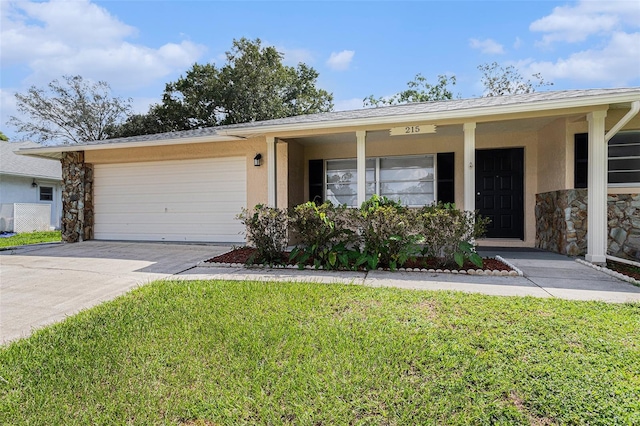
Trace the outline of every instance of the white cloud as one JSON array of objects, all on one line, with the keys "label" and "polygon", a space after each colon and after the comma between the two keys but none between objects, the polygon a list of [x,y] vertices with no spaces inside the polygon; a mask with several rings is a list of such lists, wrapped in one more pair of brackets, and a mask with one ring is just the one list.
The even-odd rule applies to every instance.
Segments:
[{"label": "white cloud", "polygon": [[523,42],[521,38],[520,37],[516,37],[516,40],[514,41],[513,48],[516,49],[516,50],[521,48],[523,44]]},{"label": "white cloud", "polygon": [[276,47],[277,50],[283,54],[283,63],[287,65],[294,66],[298,65],[300,63],[304,63],[308,65],[313,63],[315,59],[313,54],[310,50],[304,49],[290,49],[282,47]]},{"label": "white cloud", "polygon": [[360,109],[364,108],[363,103],[363,99],[359,98],[353,98],[349,99],[336,100],[334,103],[334,111],[346,111],[351,110]]},{"label": "white cloud", "polygon": [[331,69],[339,71],[346,70],[348,69],[356,51],[344,50],[338,53],[332,52],[328,60],[327,59],[327,64]]},{"label": "white cloud", "polygon": [[569,79],[579,81],[621,86],[628,84],[638,77],[640,50],[640,32],[632,33],[614,32],[606,45],[599,49],[590,49],[571,54],[566,58],[560,58],[554,62],[548,61],[525,61],[518,67],[523,70],[528,70],[524,74],[540,73],[546,80]]},{"label": "white cloud", "polygon": [[480,40],[473,38],[470,41],[470,45],[473,49],[477,49],[486,54],[504,54],[505,52],[503,46],[495,41],[491,39]]},{"label": "white cloud", "polygon": [[558,41],[572,43],[584,41],[591,35],[604,34],[613,31],[620,31],[626,26],[636,27],[640,26],[640,8],[636,1],[582,1],[572,6],[563,6],[554,8],[551,14],[535,21],[529,27],[531,31],[544,33],[542,40],[544,46]]},{"label": "white cloud", "polygon": [[168,43],[158,48],[152,48],[126,41],[137,33],[136,29],[120,21],[105,9],[87,0],[66,1],[52,0],[48,2],[14,2],[0,1],[2,15],[0,35],[0,44],[3,66],[26,64],[33,73],[25,78],[25,83],[41,85],[63,74],[77,74],[97,80],[106,80],[113,86],[124,88],[139,87],[173,72],[185,69],[198,59],[204,51],[204,47],[188,41],[177,43]]}]

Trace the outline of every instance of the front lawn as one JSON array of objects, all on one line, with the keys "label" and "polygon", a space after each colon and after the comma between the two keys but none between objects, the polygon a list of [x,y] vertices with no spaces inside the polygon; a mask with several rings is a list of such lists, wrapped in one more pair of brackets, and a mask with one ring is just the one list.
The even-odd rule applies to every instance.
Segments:
[{"label": "front lawn", "polygon": [[620,425],[640,424],[640,306],[528,298],[508,298],[445,292],[412,291],[341,285],[209,281],[201,282],[155,282],[0,349],[0,424],[185,424],[189,425],[282,424],[394,424],[413,425],[484,424],[561,424]]},{"label": "front lawn", "polygon": [[21,233],[5,238],[0,238],[0,248],[5,247],[11,247],[32,244],[51,242],[61,242],[61,231],[39,231],[41,232]]}]

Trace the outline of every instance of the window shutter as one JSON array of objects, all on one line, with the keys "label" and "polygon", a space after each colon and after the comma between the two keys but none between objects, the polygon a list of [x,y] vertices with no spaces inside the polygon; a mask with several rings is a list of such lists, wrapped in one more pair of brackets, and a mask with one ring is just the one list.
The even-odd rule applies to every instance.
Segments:
[{"label": "window shutter", "polygon": [[447,203],[455,203],[455,187],[454,183],[455,171],[454,152],[447,153],[437,153],[437,194],[438,202]]},{"label": "window shutter", "polygon": [[320,159],[321,160],[309,160],[309,168],[308,166],[309,174],[309,200],[314,202],[319,205],[323,203],[324,199],[323,195],[324,177],[324,160]]},{"label": "window shutter", "polygon": [[575,134],[574,141],[575,141],[574,154],[574,188],[587,188],[588,176],[588,133],[583,133],[581,134]]}]

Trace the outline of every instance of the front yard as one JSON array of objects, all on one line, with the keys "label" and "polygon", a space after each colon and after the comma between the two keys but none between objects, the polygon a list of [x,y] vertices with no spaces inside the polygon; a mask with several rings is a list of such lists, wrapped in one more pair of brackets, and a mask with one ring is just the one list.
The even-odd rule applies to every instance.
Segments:
[{"label": "front yard", "polygon": [[0,249],[7,247],[12,247],[24,245],[52,242],[61,242],[61,231],[38,231],[40,232],[25,233],[21,233],[8,237],[0,238]]},{"label": "front yard", "polygon": [[640,424],[640,306],[527,298],[494,297],[445,292],[428,292],[335,285],[209,281],[201,282],[170,282],[150,284],[0,349],[0,424],[173,424],[202,425],[235,424],[537,424]]}]

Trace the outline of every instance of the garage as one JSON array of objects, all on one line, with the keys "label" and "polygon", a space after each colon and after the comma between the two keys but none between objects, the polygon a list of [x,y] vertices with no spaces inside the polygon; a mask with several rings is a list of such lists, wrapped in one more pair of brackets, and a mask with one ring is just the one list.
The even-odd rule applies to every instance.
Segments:
[{"label": "garage", "polygon": [[109,164],[95,164],[94,169],[94,238],[105,240],[160,241],[215,242],[244,243],[243,226],[235,217],[246,204],[246,157],[229,157],[186,160]]}]

